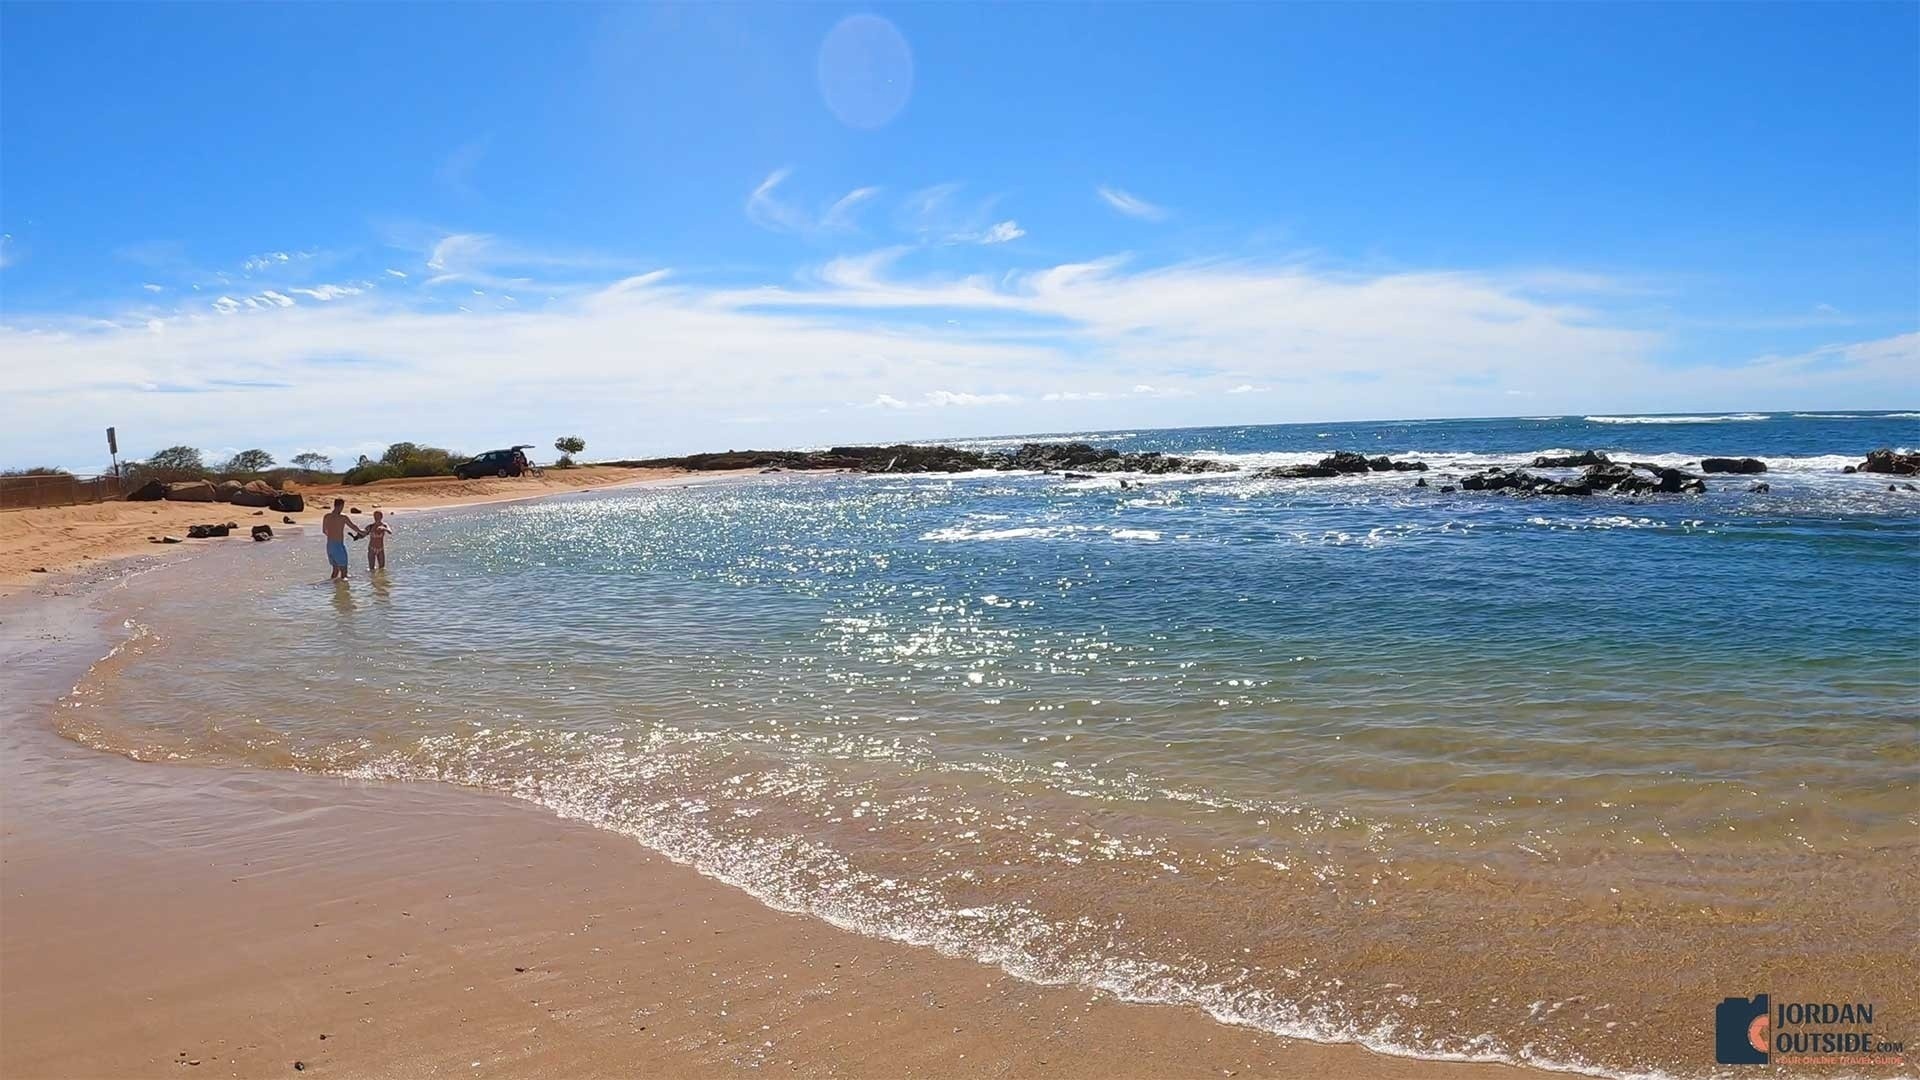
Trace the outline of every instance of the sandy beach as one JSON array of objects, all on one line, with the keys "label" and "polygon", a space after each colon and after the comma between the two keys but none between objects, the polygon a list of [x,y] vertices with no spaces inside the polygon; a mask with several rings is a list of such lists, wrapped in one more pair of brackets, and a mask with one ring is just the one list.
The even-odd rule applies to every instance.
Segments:
[{"label": "sandy beach", "polygon": [[[47,719],[58,698],[113,641],[115,580],[143,564],[131,560],[78,575],[45,574],[0,602],[0,653],[8,673],[0,724],[0,971],[0,1075],[26,1077],[333,1074],[340,1076],[692,1076],[774,1071],[795,1076],[1247,1076],[1490,1077],[1523,1075],[1521,1068],[1388,1058],[1351,1045],[1317,1045],[1220,1024],[1197,1010],[1127,1004],[1083,988],[1034,986],[976,962],[860,936],[805,916],[778,912],[632,842],[504,797],[437,785],[358,782],[278,771],[142,763],[80,747],[54,734]],[[22,529],[6,532],[6,563],[138,550],[142,506],[68,511],[67,546],[20,551]],[[526,489],[482,490],[408,490],[406,505],[514,497]],[[566,487],[641,478],[580,471]],[[379,504],[386,492],[362,489],[357,504]],[[208,507],[162,507],[187,519]]]},{"label": "sandy beach", "polygon": [[0,512],[0,595],[44,574],[73,570],[86,564],[157,550],[151,537],[169,535],[184,537],[188,525],[205,522],[236,522],[243,528],[233,536],[217,540],[183,541],[183,545],[199,546],[247,542],[250,526],[266,522],[278,531],[288,528],[282,518],[291,516],[298,526],[316,526],[336,495],[365,511],[382,509],[388,512],[518,500],[571,491],[592,490],[666,479],[681,475],[678,470],[585,465],[574,469],[550,469],[522,477],[461,480],[450,477],[426,477],[386,480],[360,486],[330,485],[288,486],[305,497],[306,511],[294,516],[219,503],[120,501]]}]

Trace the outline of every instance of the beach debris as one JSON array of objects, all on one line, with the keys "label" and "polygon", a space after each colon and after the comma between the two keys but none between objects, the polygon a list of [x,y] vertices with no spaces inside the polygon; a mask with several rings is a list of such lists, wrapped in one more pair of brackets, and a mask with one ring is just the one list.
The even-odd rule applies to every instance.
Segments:
[{"label": "beach debris", "polygon": [[[1902,452],[1889,448],[1882,448],[1870,452],[1863,463],[1856,468],[1858,472],[1904,475],[1920,474],[1920,452]],[[1850,466],[1846,471],[1855,471],[1855,467]]]},{"label": "beach debris", "polygon": [[32,573],[49,573],[49,569],[45,566],[37,566],[30,569]]},{"label": "beach debris", "polygon": [[1702,459],[1700,466],[1704,473],[1724,473],[1755,474],[1768,472],[1765,462],[1753,457],[1733,458],[1725,458],[1712,457]]},{"label": "beach debris", "polygon": [[1414,487],[1419,488],[1424,488],[1429,486],[1425,478],[1421,477],[1416,480]]},{"label": "beach debris", "polygon": [[1762,494],[1770,492],[1770,485],[1765,482],[1757,482],[1748,489],[1749,493],[1758,493]]},{"label": "beach debris", "polygon": [[354,506],[349,509],[349,513],[355,514],[359,514],[364,512],[358,506]]},{"label": "beach debris", "polygon": [[189,539],[200,539],[224,537],[228,536],[233,526],[225,524],[197,524],[188,526],[187,535]]},{"label": "beach debris", "polygon": [[283,524],[287,524],[289,525],[296,524],[295,520],[290,516],[283,516]]},{"label": "beach debris", "polygon": [[215,489],[211,482],[203,480],[171,483],[166,485],[164,498],[170,501],[210,502],[214,501]]},{"label": "beach debris", "polygon": [[251,531],[251,539],[256,542],[268,541],[272,539],[274,535],[270,525],[255,525]]},{"label": "beach debris", "polygon": [[296,1071],[304,1071],[306,1067],[305,1063],[300,1060],[295,1060],[292,1064],[293,1069]]},{"label": "beach debris", "polygon": [[156,542],[164,544],[177,544],[183,542],[181,538],[170,535],[162,535]]}]

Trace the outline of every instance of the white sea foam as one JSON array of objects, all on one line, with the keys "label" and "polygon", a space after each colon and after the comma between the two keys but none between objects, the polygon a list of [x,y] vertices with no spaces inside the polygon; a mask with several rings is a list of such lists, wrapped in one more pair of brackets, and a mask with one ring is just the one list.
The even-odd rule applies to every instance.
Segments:
[{"label": "white sea foam", "polygon": [[[794,836],[721,835],[710,822],[704,799],[662,799],[640,808],[619,795],[636,779],[672,771],[672,746],[658,735],[639,746],[608,738],[565,773],[537,778],[501,771],[499,749],[437,736],[422,740],[419,748],[340,771],[361,779],[445,782],[495,790],[546,808],[561,817],[620,833],[710,878],[739,889],[775,910],[815,917],[844,930],[975,960],[1037,985],[1078,985],[1130,1003],[1197,1007],[1219,1022],[1320,1043],[1355,1044],[1386,1055],[1434,1060],[1512,1064],[1626,1080],[1671,1080],[1665,1073],[1605,1069],[1589,1062],[1541,1057],[1531,1046],[1504,1052],[1491,1037],[1466,1037],[1427,1045],[1392,1021],[1366,1026],[1284,992],[1222,979],[1191,957],[1160,956],[1109,937],[1106,947],[1090,950],[1072,943],[1058,924],[1018,899],[959,907],[932,886],[879,877],[855,866],[840,850]],[[1551,1012],[1558,1004],[1536,1003],[1535,1009]]]},{"label": "white sea foam", "polygon": [[1690,416],[1584,416],[1585,421],[1595,423],[1620,424],[1687,424],[1764,421],[1771,419],[1770,415],[1755,413]]}]

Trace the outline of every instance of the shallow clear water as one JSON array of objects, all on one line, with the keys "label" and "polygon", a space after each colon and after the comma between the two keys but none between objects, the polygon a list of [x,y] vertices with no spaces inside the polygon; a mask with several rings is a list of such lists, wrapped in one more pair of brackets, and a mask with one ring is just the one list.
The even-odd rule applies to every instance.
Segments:
[{"label": "shallow clear water", "polygon": [[[1223,1019],[1405,1052],[1543,1061],[1616,1074],[1712,1072],[1708,1018],[1719,997],[1755,988],[1826,990],[1920,1016],[1912,957],[1920,702],[1920,493],[1838,471],[1875,446],[1920,444],[1916,416],[1775,416],[1698,421],[1488,420],[1102,433],[1111,444],[1276,465],[1347,449],[1428,460],[1432,485],[1471,467],[1590,447],[1668,465],[1724,454],[1767,458],[1769,494],[1748,493],[1753,477],[1712,477],[1706,496],[1566,499],[1414,489],[1410,473],[1267,483],[1234,476],[1070,480],[1051,475],[780,476],[651,488],[398,518],[386,577],[328,586],[317,539],[246,547],[141,581],[134,639],[76,690],[60,720],[72,736],[134,754],[474,784],[523,796],[639,839],[781,906],[998,964],[1021,975],[1208,1008]],[[217,619],[178,600],[217,596]]]}]

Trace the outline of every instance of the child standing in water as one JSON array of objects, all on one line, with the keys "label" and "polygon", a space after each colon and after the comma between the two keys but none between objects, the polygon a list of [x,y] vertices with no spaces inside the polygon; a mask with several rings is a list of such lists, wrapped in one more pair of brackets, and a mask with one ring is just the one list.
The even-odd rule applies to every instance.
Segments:
[{"label": "child standing in water", "polygon": [[385,523],[383,511],[374,510],[372,523],[362,533],[368,540],[369,571],[385,570],[384,537],[392,532],[391,527]]}]

